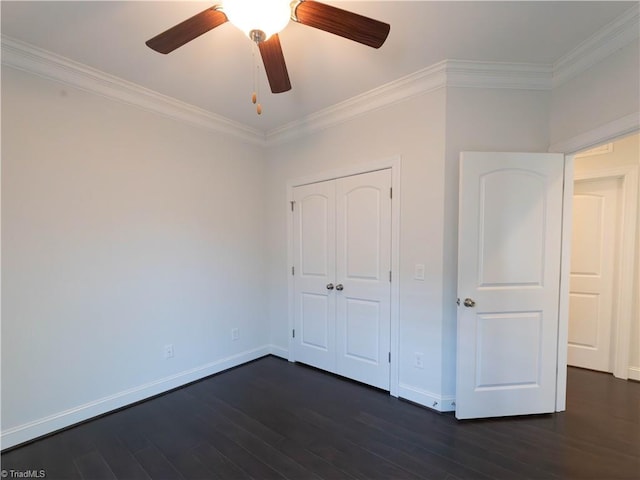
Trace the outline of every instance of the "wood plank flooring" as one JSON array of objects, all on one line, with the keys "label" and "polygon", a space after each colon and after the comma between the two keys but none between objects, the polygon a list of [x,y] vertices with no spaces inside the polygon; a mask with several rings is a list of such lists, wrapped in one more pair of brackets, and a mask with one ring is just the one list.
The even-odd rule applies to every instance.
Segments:
[{"label": "wood plank flooring", "polygon": [[391,397],[383,392],[312,369],[271,357],[266,357],[164,395],[1,454],[1,461],[9,479],[24,471],[46,472],[46,479],[439,479],[586,479],[640,479],[640,383],[618,380],[610,375],[568,368],[568,411],[559,414],[459,422],[450,414],[440,414]]}]

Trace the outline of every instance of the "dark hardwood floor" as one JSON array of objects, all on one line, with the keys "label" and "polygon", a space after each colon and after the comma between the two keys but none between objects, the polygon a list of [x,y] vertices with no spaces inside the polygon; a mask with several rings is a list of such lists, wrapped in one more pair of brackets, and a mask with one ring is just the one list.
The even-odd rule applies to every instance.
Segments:
[{"label": "dark hardwood floor", "polygon": [[47,479],[321,479],[558,479],[640,479],[640,383],[618,380],[609,375],[572,368],[568,369],[568,409],[562,414],[459,422],[450,414],[440,414],[391,397],[386,393],[272,357],[266,357],[164,395],[1,454],[2,466],[10,479],[25,471],[45,471]]}]

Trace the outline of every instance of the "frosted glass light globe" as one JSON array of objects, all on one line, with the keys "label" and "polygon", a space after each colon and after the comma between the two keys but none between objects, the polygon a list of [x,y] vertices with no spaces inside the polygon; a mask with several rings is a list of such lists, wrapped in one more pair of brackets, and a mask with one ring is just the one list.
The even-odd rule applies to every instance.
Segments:
[{"label": "frosted glass light globe", "polygon": [[266,35],[266,39],[285,28],[289,21],[291,16],[290,0],[225,0],[223,6],[223,10],[230,22],[249,36],[252,30],[260,30]]}]

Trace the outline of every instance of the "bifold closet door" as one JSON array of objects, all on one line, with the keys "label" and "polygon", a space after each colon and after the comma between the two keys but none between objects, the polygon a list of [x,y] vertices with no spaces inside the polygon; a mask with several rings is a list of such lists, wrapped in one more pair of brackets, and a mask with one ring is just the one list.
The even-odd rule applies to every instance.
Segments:
[{"label": "bifold closet door", "polygon": [[390,313],[391,201],[391,170],[382,170],[294,188],[294,192],[295,310],[295,360],[303,362],[384,389],[389,390]]}]

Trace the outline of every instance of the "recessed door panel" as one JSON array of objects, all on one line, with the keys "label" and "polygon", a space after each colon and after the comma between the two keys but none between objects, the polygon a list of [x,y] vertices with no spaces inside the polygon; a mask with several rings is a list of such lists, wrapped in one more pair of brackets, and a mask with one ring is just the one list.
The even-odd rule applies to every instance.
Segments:
[{"label": "recessed door panel", "polygon": [[600,308],[600,296],[597,294],[572,292],[570,295],[570,311],[568,339],[569,345],[576,348],[596,349],[599,343],[598,336],[598,324]]},{"label": "recessed door panel", "polygon": [[379,356],[380,352],[380,307],[379,302],[356,299],[346,299],[346,316],[344,325],[345,333],[345,355],[356,361],[360,361],[374,364],[378,364],[380,360]]},{"label": "recessed door panel", "polygon": [[344,240],[345,278],[354,279],[367,279],[375,281],[380,278],[381,254],[380,248],[382,232],[380,205],[382,191],[374,186],[365,185],[356,187],[349,191],[344,193],[342,219],[344,223],[345,236]]},{"label": "recessed door panel", "polygon": [[574,194],[573,215],[571,267],[572,274],[585,275],[601,275],[602,252],[604,237],[604,197],[600,195],[586,194]]},{"label": "recessed door panel", "polygon": [[328,251],[329,247],[329,240],[327,236],[330,230],[328,224],[330,215],[328,210],[330,204],[334,204],[324,195],[320,193],[307,195],[299,203],[301,225],[300,229],[301,243],[300,260],[301,265],[300,274],[307,276],[319,276],[326,277],[330,271],[329,261],[330,255]]},{"label": "recessed door panel", "polygon": [[493,389],[520,388],[524,386],[538,386],[540,378],[541,340],[542,319],[541,312],[520,312],[518,313],[482,314],[477,316],[476,369],[476,389]]},{"label": "recessed door panel", "polygon": [[480,207],[479,215],[480,219],[479,286],[496,287],[527,286],[541,286],[544,278],[545,214],[545,179],[536,173],[513,169],[500,169],[481,176],[478,203]]},{"label": "recessed door panel", "polygon": [[328,351],[329,345],[328,341],[329,319],[329,308],[327,295],[321,295],[309,293],[302,293],[301,308],[300,314],[301,318],[301,326],[300,330],[301,340],[301,345],[308,347],[315,348]]}]

